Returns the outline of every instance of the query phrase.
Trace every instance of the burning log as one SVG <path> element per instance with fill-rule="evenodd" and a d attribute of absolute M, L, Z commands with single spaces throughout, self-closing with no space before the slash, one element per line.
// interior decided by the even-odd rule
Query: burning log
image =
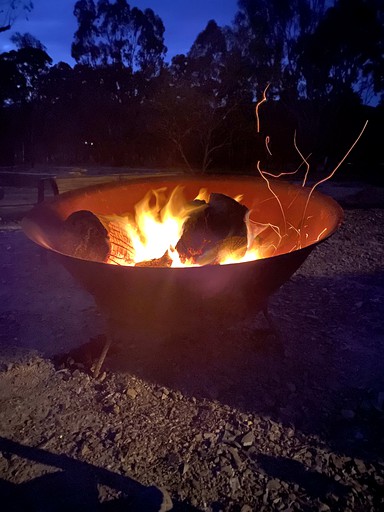
<path fill-rule="evenodd" d="M 206 208 L 197 211 L 191 215 L 184 225 L 182 235 L 176 247 L 182 261 L 188 260 L 198 264 L 213 264 L 218 263 L 219 256 L 224 253 L 235 254 L 241 258 L 245 253 L 247 246 L 247 228 L 244 219 L 249 209 L 230 197 L 223 194 L 212 193 Z"/>
<path fill-rule="evenodd" d="M 123 261 L 128 261 L 131 259 L 132 247 L 124 228 L 124 218 L 116 216 L 106 216 L 98 215 L 86 210 L 81 210 L 73 213 L 66 219 L 63 225 L 63 230 L 60 238 L 61 248 L 65 253 L 70 254 L 78 258 L 101 262 L 109 262 L 118 264 Z"/>
<path fill-rule="evenodd" d="M 244 219 L 248 211 L 246 207 L 226 195 L 212 193 L 208 203 L 201 200 L 195 200 L 191 204 L 203 207 L 194 210 L 184 224 L 182 234 L 175 248 L 179 255 L 181 261 L 199 265 L 216 264 L 227 257 L 240 259 L 245 254 L 247 246 L 247 229 Z M 114 264 L 133 265 L 140 267 L 172 267 L 172 258 L 167 250 L 162 257 L 140 262 L 135 261 L 135 252 L 126 228 L 128 220 L 125 216 L 105 216 L 85 210 L 73 212 L 65 221 L 60 239 L 61 243 L 61 250 L 76 257 L 93 261 L 106 262 Z"/>

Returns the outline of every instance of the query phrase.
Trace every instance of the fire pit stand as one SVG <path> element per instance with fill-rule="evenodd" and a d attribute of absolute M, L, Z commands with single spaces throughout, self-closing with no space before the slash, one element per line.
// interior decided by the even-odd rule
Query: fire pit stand
<path fill-rule="evenodd" d="M 262 329 L 262 331 L 274 336 L 276 341 L 276 347 L 278 350 L 283 349 L 282 337 L 278 328 L 276 324 L 269 311 L 268 303 L 266 302 L 260 311 L 263 315 L 268 325 L 268 329 Z M 112 332 L 108 332 L 105 336 L 105 341 L 99 356 L 95 364 L 91 367 L 92 376 L 96 379 L 98 379 L 104 363 L 112 344 L 114 343 L 114 337 Z M 113 329 L 108 329 L 108 331 L 113 331 Z"/>
<path fill-rule="evenodd" d="M 111 336 L 107 334 L 105 343 L 92 373 L 94 378 L 97 379 L 99 376 L 102 367 L 109 350 L 112 343 L 112 338 Z"/>
<path fill-rule="evenodd" d="M 343 215 L 341 208 L 334 200 L 315 191 L 307 202 L 309 190 L 282 182 L 274 182 L 272 193 L 264 180 L 251 177 L 186 177 L 174 176 L 109 183 L 71 191 L 36 206 L 23 220 L 23 228 L 28 237 L 40 245 L 54 252 L 75 280 L 93 296 L 98 307 L 108 322 L 109 334 L 94 371 L 95 377 L 99 374 L 111 344 L 115 341 L 114 328 L 121 323 L 129 336 L 140 336 L 140 343 L 151 343 L 170 335 L 181 340 L 180 332 L 194 333 L 207 322 L 211 325 L 231 324 L 262 311 L 273 334 L 279 339 L 278 332 L 267 308 L 268 298 L 283 285 L 302 264 L 316 246 L 335 232 L 342 221 Z M 135 206 L 148 191 L 161 188 L 171 191 L 178 185 L 183 186 L 186 199 L 192 201 L 202 188 L 232 197 L 243 195 L 242 203 L 251 211 L 250 220 L 260 225 L 275 226 L 285 234 L 272 256 L 236 264 L 181 268 L 120 266 L 79 258 L 62 250 L 61 237 L 64 221 L 74 212 L 85 210 L 107 216 L 133 213 Z M 302 229 L 300 244 L 295 244 L 298 228 Z"/>

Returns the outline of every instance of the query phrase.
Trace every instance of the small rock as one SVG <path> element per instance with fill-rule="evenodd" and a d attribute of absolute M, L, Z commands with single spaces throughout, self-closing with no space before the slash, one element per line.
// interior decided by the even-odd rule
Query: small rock
<path fill-rule="evenodd" d="M 90 451 L 88 445 L 86 444 L 82 444 L 82 446 L 80 450 L 80 453 L 82 457 L 86 456 L 89 452 Z"/>
<path fill-rule="evenodd" d="M 329 506 L 328 505 L 324 503 L 320 503 L 318 508 L 319 512 L 329 512 L 331 510 Z"/>
<path fill-rule="evenodd" d="M 126 395 L 133 400 L 137 397 L 138 393 L 134 388 L 128 388 L 126 391 Z"/>
<path fill-rule="evenodd" d="M 270 491 L 276 491 L 280 489 L 281 488 L 281 484 L 277 479 L 273 479 L 269 481 L 268 480 L 267 486 L 267 490 Z"/>
<path fill-rule="evenodd" d="M 254 435 L 252 431 L 250 431 L 242 437 L 241 442 L 241 443 L 243 447 L 248 447 L 252 446 L 255 440 L 255 439 Z"/>
<path fill-rule="evenodd" d="M 243 505 L 240 512 L 252 512 L 253 509 L 248 504 L 244 504 L 246 505 Z"/>
<path fill-rule="evenodd" d="M 222 438 L 222 442 L 225 443 L 231 444 L 235 439 L 235 435 L 230 431 L 226 429 L 223 434 Z"/>
<path fill-rule="evenodd" d="M 238 470 L 241 467 L 242 463 L 242 461 L 240 457 L 237 449 L 232 447 L 229 447 L 228 450 L 232 457 L 234 463 Z"/>
<path fill-rule="evenodd" d="M 354 462 L 357 469 L 360 473 L 365 473 L 367 470 L 365 463 L 362 460 L 358 459 L 354 459 Z"/>
<path fill-rule="evenodd" d="M 106 378 L 107 376 L 106 372 L 103 372 L 98 379 L 99 382 L 103 382 Z"/>
<path fill-rule="evenodd" d="M 332 455 L 332 461 L 334 465 L 337 469 L 342 469 L 343 467 L 343 462 L 338 456 L 334 455 Z"/>
<path fill-rule="evenodd" d="M 230 485 L 232 492 L 236 492 L 240 487 L 240 483 L 238 477 L 236 476 L 231 478 L 230 479 Z"/>
<path fill-rule="evenodd" d="M 220 468 L 221 472 L 226 473 L 231 476 L 233 475 L 234 471 L 234 469 L 229 464 L 223 465 L 225 464 L 221 464 Z"/>

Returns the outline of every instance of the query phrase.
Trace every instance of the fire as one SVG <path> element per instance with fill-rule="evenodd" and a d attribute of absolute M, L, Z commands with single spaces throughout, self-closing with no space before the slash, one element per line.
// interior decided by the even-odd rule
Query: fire
<path fill-rule="evenodd" d="M 152 190 L 146 194 L 142 200 L 135 205 L 135 216 L 131 218 L 128 217 L 125 225 L 126 233 L 132 244 L 132 258 L 134 263 L 158 259 L 168 252 L 174 256 L 174 249 L 181 236 L 184 223 L 192 213 L 202 208 L 186 202 L 184 198 L 181 187 L 177 187 L 172 191 L 168 201 L 165 189 Z"/>
<path fill-rule="evenodd" d="M 292 252 L 312 243 L 320 241 L 326 234 L 327 228 L 322 229 L 314 240 L 309 240 L 307 209 L 313 193 L 317 186 L 331 178 L 350 153 L 362 135 L 367 125 L 367 121 L 357 138 L 340 162 L 328 176 L 314 184 L 311 188 L 306 187 L 310 168 L 308 160 L 311 155 L 305 157 L 297 145 L 295 131 L 293 144 L 301 159 L 301 163 L 295 171 L 275 173 L 263 170 L 260 161 L 257 162 L 257 170 L 275 201 L 281 215 L 280 225 L 262 223 L 251 220 L 249 211 L 241 217 L 240 237 L 238 227 L 226 237 L 212 241 L 209 232 L 204 234 L 204 222 L 208 225 L 210 212 L 201 219 L 203 234 L 197 235 L 197 245 L 186 249 L 184 240 L 180 251 L 178 247 L 184 235 L 186 223 L 190 217 L 194 223 L 195 215 L 210 206 L 210 192 L 202 188 L 193 201 L 187 201 L 180 186 L 175 187 L 169 194 L 165 188 L 149 191 L 142 200 L 135 205 L 135 212 L 123 218 L 116 216 L 111 217 L 112 230 L 118 224 L 115 251 L 109 255 L 108 264 L 123 265 L 187 267 L 215 264 L 223 265 L 246 262 L 268 257 L 284 252 Z M 295 227 L 286 215 L 300 193 L 297 193 L 288 206 L 283 204 L 271 183 L 271 179 L 277 179 L 283 176 L 294 175 L 305 165 L 305 173 L 302 186 L 308 193 L 300 222 Z M 261 105 L 267 101 L 268 84 L 256 106 L 256 131 L 260 134 L 260 123 L 259 110 Z M 265 136 L 265 145 L 268 153 L 272 155 L 269 145 L 271 137 Z M 242 195 L 229 199 L 241 204 Z M 120 244 L 122 232 L 124 243 Z"/>
<path fill-rule="evenodd" d="M 134 213 L 123 217 L 113 216 L 109 218 L 114 224 L 118 223 L 120 229 L 124 229 L 124 234 L 129 243 L 125 245 L 125 250 L 116 259 L 116 254 L 110 256 L 106 263 L 133 266 L 147 262 L 154 262 L 154 266 L 188 267 L 201 266 L 205 262 L 198 263 L 190 259 L 181 258 L 176 247 L 183 233 L 185 222 L 193 215 L 207 207 L 210 195 L 206 189 L 201 189 L 193 201 L 187 201 L 183 192 L 183 187 L 177 185 L 170 193 L 164 188 L 149 191 L 135 206 Z M 261 257 L 257 240 L 247 213 L 244 220 L 247 230 L 247 245 L 245 253 L 229 243 L 218 249 L 218 260 L 216 264 L 224 265 L 234 263 L 239 263 L 254 260 Z M 235 200 L 240 202 L 243 196 L 235 196 Z"/>

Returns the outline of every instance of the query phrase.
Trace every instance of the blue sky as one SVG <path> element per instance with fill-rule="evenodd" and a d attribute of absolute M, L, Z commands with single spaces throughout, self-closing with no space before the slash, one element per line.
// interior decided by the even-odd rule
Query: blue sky
<path fill-rule="evenodd" d="M 186 53 L 198 34 L 203 30 L 210 19 L 215 19 L 219 25 L 229 24 L 233 20 L 237 7 L 237 0 L 133 0 L 128 3 L 141 9 L 150 8 L 162 18 L 165 28 L 165 43 L 168 48 L 167 60 L 178 53 Z M 13 32 L 29 32 L 40 40 L 46 47 L 48 53 L 55 63 L 61 60 L 73 65 L 74 63 L 70 55 L 70 49 L 77 26 L 73 11 L 75 0 L 33 0 L 34 8 L 32 12 L 28 14 L 28 21 L 22 13 L 10 31 L 0 34 L 0 53 L 11 50 L 13 46 L 9 39 Z"/>

